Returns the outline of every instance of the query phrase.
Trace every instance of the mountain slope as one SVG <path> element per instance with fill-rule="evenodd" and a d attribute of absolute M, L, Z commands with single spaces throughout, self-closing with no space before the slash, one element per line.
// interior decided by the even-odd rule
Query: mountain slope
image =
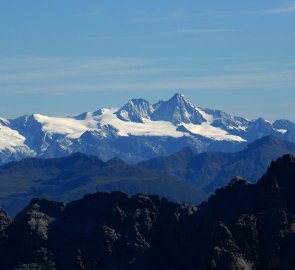
<path fill-rule="evenodd" d="M 4 211 L 0 211 L 0 269 L 115 269 L 119 270 L 128 269 L 140 270 L 151 269 L 201 269 L 231 270 L 238 269 L 254 270 L 295 269 L 294 253 L 295 241 L 294 233 L 295 215 L 295 157 L 287 155 L 272 163 L 266 174 L 254 185 L 241 178 L 234 178 L 228 186 L 218 190 L 215 195 L 210 197 L 209 201 L 197 207 L 190 205 L 181 205 L 162 200 L 155 196 L 136 195 L 131 197 L 119 192 L 87 195 L 83 199 L 66 204 L 40 199 L 35 199 L 11 221 Z"/>
<path fill-rule="evenodd" d="M 143 99 L 132 99 L 120 108 L 103 108 L 93 112 L 85 112 L 76 116 L 60 117 L 52 117 L 39 114 L 27 115 L 12 119 L 0 118 L 0 164 L 21 159 L 27 157 L 34 157 L 53 158 L 65 156 L 77 152 L 95 155 L 105 161 L 114 157 L 119 157 L 128 162 L 135 163 L 158 156 L 170 155 L 187 146 L 200 153 L 208 151 L 213 152 L 219 151 L 234 152 L 240 150 L 248 143 L 267 135 L 274 135 L 280 138 L 295 142 L 295 124 L 287 120 L 279 120 L 271 123 L 261 118 L 253 120 L 248 120 L 242 117 L 232 116 L 222 111 L 197 107 L 191 101 L 181 94 L 175 94 L 171 99 L 151 104 Z"/>
<path fill-rule="evenodd" d="M 267 136 L 251 143 L 243 150 L 235 153 L 207 152 L 191 156 L 189 153 L 185 158 L 182 153 L 177 154 L 177 153 L 169 157 L 160 157 L 138 163 L 143 167 L 165 172 L 171 175 L 177 176 L 182 179 L 186 183 L 209 194 L 215 191 L 216 188 L 221 187 L 227 184 L 229 180 L 236 176 L 240 176 L 255 182 L 259 179 L 267 168 L 271 161 L 285 154 L 295 154 L 295 144 L 285 141 L 273 136 Z M 172 164 L 176 163 L 179 159 L 183 160 L 176 166 L 169 166 L 170 162 Z"/>
<path fill-rule="evenodd" d="M 53 159 L 25 159 L 21 161 L 7 164 L 0 167 L 0 206 L 6 209 L 12 214 L 14 214 L 27 204 L 31 198 L 40 196 L 52 199 L 59 200 L 68 201 L 76 199 L 87 193 L 98 191 L 112 191 L 119 190 L 131 194 L 142 193 L 159 195 L 178 202 L 193 202 L 197 203 L 206 198 L 205 194 L 189 187 L 184 183 L 180 181 L 176 178 L 160 172 L 156 172 L 136 165 L 130 165 L 117 158 L 105 162 L 94 156 L 88 156 L 77 153 L 65 158 Z"/>

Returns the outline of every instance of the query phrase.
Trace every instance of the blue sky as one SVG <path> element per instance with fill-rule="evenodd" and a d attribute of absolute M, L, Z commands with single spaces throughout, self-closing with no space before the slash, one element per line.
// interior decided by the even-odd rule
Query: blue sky
<path fill-rule="evenodd" d="M 24 1 L 0 1 L 0 116 L 11 117 L 35 112 L 53 115 L 70 115 L 86 111 L 93 111 L 101 107 L 119 107 L 129 99 L 135 97 L 142 97 L 154 102 L 160 99 L 168 99 L 173 93 L 178 92 L 185 94 L 198 106 L 221 109 L 232 114 L 253 118 L 261 116 L 271 120 L 278 118 L 295 119 L 295 1 L 275 1 L 271 0 L 241 1 L 162 0 L 136 1 L 127 0 L 121 1 L 73 1 L 36 1 L 28 0 Z"/>

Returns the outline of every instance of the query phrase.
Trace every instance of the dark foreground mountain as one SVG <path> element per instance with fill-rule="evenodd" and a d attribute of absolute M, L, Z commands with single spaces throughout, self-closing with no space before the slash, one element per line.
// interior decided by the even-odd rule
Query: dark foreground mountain
<path fill-rule="evenodd" d="M 104 162 L 96 157 L 77 153 L 67 157 L 56 159 L 40 159 L 32 158 L 7 164 L 0 167 L 0 207 L 6 208 L 8 212 L 13 215 L 22 209 L 33 197 L 43 197 L 55 200 L 61 200 L 66 202 L 80 198 L 86 194 L 98 191 L 122 191 L 131 195 L 139 193 L 158 195 L 177 202 L 188 202 L 199 203 L 206 198 L 205 194 L 190 187 L 175 177 L 166 174 L 162 172 L 158 172 L 135 165 L 130 165 L 117 158 Z"/>
<path fill-rule="evenodd" d="M 192 150 L 186 148 L 179 152 L 170 156 L 164 157 L 159 157 L 139 163 L 143 167 L 150 169 L 161 171 L 180 178 L 189 185 L 210 194 L 214 192 L 218 188 L 226 185 L 230 179 L 238 175 L 254 183 L 262 176 L 271 162 L 281 156 L 287 154 L 295 154 L 295 144 L 282 140 L 274 136 L 268 136 L 257 140 L 247 145 L 245 149 L 235 153 L 213 152 L 207 152 L 199 154 L 195 154 Z"/>
<path fill-rule="evenodd" d="M 34 199 L 12 222 L 2 209 L 0 213 L 0 269 L 118 269 L 167 269 L 172 270 L 195 269 L 246 269 L 266 270 L 271 269 L 295 269 L 295 157 L 287 155 L 272 163 L 266 174 L 254 185 L 240 178 L 233 179 L 227 187 L 217 190 L 216 195 L 210 197 L 209 201 L 197 207 L 173 203 L 155 196 L 136 195 L 131 197 L 119 192 L 88 195 L 82 199 L 67 204 L 40 199 Z"/>

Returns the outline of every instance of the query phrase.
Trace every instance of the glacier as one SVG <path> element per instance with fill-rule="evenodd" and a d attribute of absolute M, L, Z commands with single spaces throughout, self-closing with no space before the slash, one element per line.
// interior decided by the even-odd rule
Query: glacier
<path fill-rule="evenodd" d="M 249 120 L 242 117 L 234 116 L 218 110 L 199 108 L 183 95 L 177 93 L 167 101 L 160 101 L 155 104 L 151 104 L 142 98 L 129 100 L 122 108 L 105 108 L 92 112 L 85 112 L 77 116 L 65 117 L 52 117 L 39 114 L 27 115 L 12 119 L 0 118 L 0 164 L 22 159 L 26 157 L 41 157 L 48 158 L 65 156 L 75 152 L 95 155 L 105 160 L 115 157 L 119 157 L 131 163 L 158 156 L 171 154 L 187 146 L 198 152 L 211 151 L 237 151 L 250 142 L 267 135 L 274 135 L 290 141 L 295 142 L 295 124 L 289 120 L 281 119 L 273 123 L 261 118 Z"/>

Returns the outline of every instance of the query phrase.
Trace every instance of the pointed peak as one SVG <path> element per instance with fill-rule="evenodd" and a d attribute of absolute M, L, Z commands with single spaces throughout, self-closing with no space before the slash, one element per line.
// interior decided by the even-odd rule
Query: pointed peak
<path fill-rule="evenodd" d="M 137 109 L 141 107 L 149 107 L 151 106 L 149 102 L 146 100 L 142 98 L 133 98 L 135 99 L 130 99 L 122 108 L 122 109 L 127 107 L 127 108 L 131 106 L 137 108 Z"/>
<path fill-rule="evenodd" d="M 254 120 L 252 121 L 256 123 L 271 124 L 271 122 L 261 117 L 258 118 Z"/>
<path fill-rule="evenodd" d="M 127 165 L 127 163 L 123 161 L 123 160 L 118 157 L 114 157 L 112 158 L 105 163 L 108 165 L 114 165 L 118 166 L 119 165 L 123 166 Z"/>
<path fill-rule="evenodd" d="M 150 103 L 146 100 L 142 98 L 134 98 L 132 99 L 131 99 L 127 102 L 130 103 L 139 104 L 144 103 L 148 103 L 148 104 Z"/>
<path fill-rule="evenodd" d="M 174 106 L 185 107 L 191 108 L 195 110 L 196 108 L 196 106 L 184 95 L 179 93 L 175 93 L 168 101 L 166 101 L 167 103 L 174 104 Z"/>
<path fill-rule="evenodd" d="M 153 120 L 159 120 L 172 122 L 173 124 L 190 123 L 196 124 L 200 124 L 206 121 L 196 106 L 183 95 L 178 93 L 177 92 L 174 96 L 167 101 L 157 103 L 154 107 L 154 111 L 152 117 Z"/>
<path fill-rule="evenodd" d="M 186 97 L 184 95 L 177 92 L 173 95 L 172 99 L 173 98 L 179 98 L 183 99 L 184 98 L 185 100 Z"/>
<path fill-rule="evenodd" d="M 232 187 L 238 185 L 251 185 L 251 183 L 247 180 L 242 177 L 238 176 L 236 176 L 229 182 L 228 187 Z"/>
<path fill-rule="evenodd" d="M 193 104 L 184 96 L 185 95 L 179 93 L 175 93 L 170 99 L 170 101 L 173 100 L 180 101 L 182 101 Z"/>
<path fill-rule="evenodd" d="M 132 122 L 143 123 L 143 119 L 148 119 L 153 110 L 153 108 L 151 104 L 147 101 L 144 99 L 141 98 L 137 99 L 131 99 L 120 109 L 115 113 L 119 119 L 123 120 L 124 121 Z"/>

